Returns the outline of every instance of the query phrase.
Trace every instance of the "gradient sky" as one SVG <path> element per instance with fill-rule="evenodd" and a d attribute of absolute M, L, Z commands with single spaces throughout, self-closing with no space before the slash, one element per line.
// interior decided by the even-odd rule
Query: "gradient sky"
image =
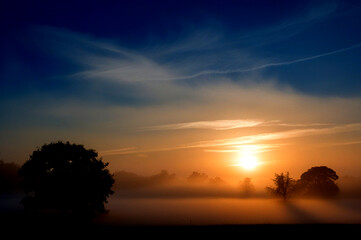
<path fill-rule="evenodd" d="M 31 152 L 45 143 L 59 140 L 75 142 L 97 150 L 111 168 L 150 174 L 166 169 L 184 176 L 193 171 L 202 171 L 227 178 L 242 178 L 246 175 L 270 179 L 275 172 L 288 171 L 296 176 L 313 166 L 326 165 L 333 168 L 342 175 L 360 175 L 361 159 L 361 1 L 96 1 L 1 1 L 0 9 L 0 159 L 23 163 Z M 247 172 L 234 166 L 242 149 L 250 149 L 257 154 L 262 164 L 257 171 Z"/>

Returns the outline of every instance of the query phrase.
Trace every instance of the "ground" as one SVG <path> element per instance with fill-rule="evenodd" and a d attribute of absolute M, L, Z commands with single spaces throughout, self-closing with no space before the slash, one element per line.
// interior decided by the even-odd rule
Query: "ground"
<path fill-rule="evenodd" d="M 149 199 L 127 199 L 111 198 L 108 205 L 109 213 L 92 219 L 84 219 L 52 212 L 42 212 L 35 214 L 26 214 L 17 203 L 19 196 L 9 196 L 2 198 L 0 211 L 2 232 L 18 237 L 22 235 L 42 237 L 46 238 L 50 236 L 65 237 L 69 236 L 88 237 L 112 237 L 116 236 L 123 237 L 130 235 L 134 237 L 146 237 L 155 236 L 159 238 L 189 237 L 193 236 L 206 237 L 221 237 L 264 236 L 264 235 L 289 237 L 293 236 L 304 237 L 317 235 L 325 237 L 341 233 L 343 238 L 358 232 L 361 228 L 361 201 L 353 199 L 334 200 L 330 201 L 318 200 L 297 200 L 287 203 L 269 199 Z"/>

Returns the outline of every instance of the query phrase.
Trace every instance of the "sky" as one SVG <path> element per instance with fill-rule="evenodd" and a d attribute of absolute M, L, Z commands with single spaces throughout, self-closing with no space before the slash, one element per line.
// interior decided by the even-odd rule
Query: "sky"
<path fill-rule="evenodd" d="M 151 175 L 163 169 L 181 176 L 196 171 L 233 180 L 249 176 L 255 179 L 271 179 L 276 172 L 289 171 L 296 179 L 303 172 L 314 166 L 327 165 L 341 175 L 360 176 L 361 162 L 361 3 L 357 1 L 102 1 L 15 1 L 0 2 L 0 160 L 22 164 L 37 147 L 59 140 L 82 144 L 99 152 L 99 156 L 109 163 L 112 171 L 122 170 Z M 241 161 L 248 157 L 257 159 L 256 167 L 248 170 Z"/>

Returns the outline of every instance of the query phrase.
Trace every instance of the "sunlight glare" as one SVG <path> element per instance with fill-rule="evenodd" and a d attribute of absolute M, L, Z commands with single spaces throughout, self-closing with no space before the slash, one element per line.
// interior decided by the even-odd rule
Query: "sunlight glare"
<path fill-rule="evenodd" d="M 245 148 L 247 149 L 242 149 L 239 154 L 239 164 L 237 164 L 247 170 L 252 170 L 258 166 L 259 164 L 258 158 L 257 157 L 254 151 L 253 152 L 251 148 Z"/>

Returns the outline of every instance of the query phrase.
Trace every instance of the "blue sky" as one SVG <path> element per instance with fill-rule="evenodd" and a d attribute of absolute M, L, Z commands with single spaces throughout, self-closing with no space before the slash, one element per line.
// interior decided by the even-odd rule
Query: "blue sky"
<path fill-rule="evenodd" d="M 69 140 L 83 143 L 105 152 L 119 151 L 129 153 L 149 152 L 149 148 L 168 149 L 199 145 L 193 143 L 204 139 L 176 137 L 176 133 L 157 130 L 205 128 L 226 124 L 226 129 L 238 129 L 241 123 L 252 121 L 279 127 L 324 126 L 334 124 L 337 129 L 354 129 L 360 118 L 361 94 L 361 3 L 357 1 L 80 1 L 3 1 L 0 6 L 0 124 L 0 158 L 19 161 L 35 147 L 54 140 Z M 167 137 L 174 139 L 175 148 L 167 145 Z M 243 137 L 243 133 L 237 133 L 231 137 Z M 353 143 L 358 141 L 358 135 L 352 138 Z M 21 151 L 17 150 L 19 143 L 23 146 Z M 268 124 L 273 121 L 280 124 Z"/>
<path fill-rule="evenodd" d="M 103 41 L 109 41 L 120 47 L 143 54 L 160 64 L 165 64 L 175 68 L 178 63 L 185 67 L 184 76 L 190 76 L 205 71 L 233 72 L 237 76 L 237 70 L 251 69 L 260 65 L 287 62 L 319 55 L 351 47 L 361 43 L 361 23 L 360 19 L 361 5 L 356 1 L 229 1 L 223 2 L 213 1 L 106 1 L 102 3 L 89 1 L 84 2 L 80 1 L 42 1 L 22 2 L 12 1 L 7 3 L 2 3 L 2 42 L 1 56 L 2 90 L 6 92 L 14 88 L 27 88 L 28 82 L 43 84 L 50 77 L 76 72 L 84 66 L 62 58 L 55 54 L 50 53 L 45 28 L 52 28 L 53 32 L 58 31 Z M 293 64 L 263 68 L 253 72 L 269 78 L 276 78 L 280 83 L 289 85 L 297 90 L 311 94 L 340 95 L 360 95 L 360 48 L 356 47 L 347 51 Z M 52 89 L 59 87 L 55 82 L 47 86 Z M 198 64 L 190 63 L 195 58 L 201 59 Z M 232 74 L 221 74 L 233 78 Z M 54 41 L 52 47 L 56 48 Z"/>

